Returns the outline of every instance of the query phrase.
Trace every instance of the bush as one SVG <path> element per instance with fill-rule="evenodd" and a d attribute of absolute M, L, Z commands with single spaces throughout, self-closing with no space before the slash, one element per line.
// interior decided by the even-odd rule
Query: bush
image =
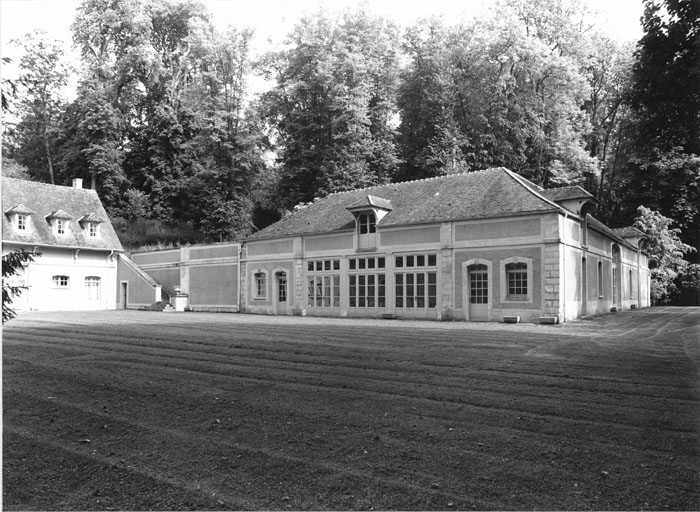
<path fill-rule="evenodd" d="M 112 224 L 125 250 L 129 251 L 146 246 L 162 248 L 167 247 L 174 247 L 203 242 L 202 233 L 194 229 L 190 223 L 180 223 L 168 225 L 157 219 L 138 219 L 131 221 L 121 217 L 112 219 Z"/>

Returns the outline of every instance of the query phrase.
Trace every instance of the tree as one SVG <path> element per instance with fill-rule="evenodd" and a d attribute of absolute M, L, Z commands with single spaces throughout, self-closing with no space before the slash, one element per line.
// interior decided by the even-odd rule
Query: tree
<path fill-rule="evenodd" d="M 645 8 L 643 20 L 644 34 L 638 45 L 634 70 L 634 85 L 632 93 L 632 103 L 640 117 L 639 124 L 640 149 L 645 148 L 664 152 L 680 146 L 685 154 L 700 155 L 700 4 L 695 0 L 644 0 Z"/>
<path fill-rule="evenodd" d="M 700 197 L 700 170 L 698 159 L 700 155 L 700 4 L 695 0 L 666 0 L 662 3 L 655 0 L 645 0 L 643 23 L 644 34 L 638 45 L 635 57 L 631 102 L 636 118 L 633 128 L 635 147 L 627 170 L 629 186 L 626 191 L 630 198 L 642 198 L 649 204 L 658 208 L 662 214 L 673 219 L 681 229 L 680 238 L 696 247 L 700 246 L 700 217 L 698 213 Z"/>
<path fill-rule="evenodd" d="M 447 172 L 452 168 L 471 170 L 495 166 L 505 166 L 545 186 L 584 183 L 599 172 L 597 160 L 584 149 L 590 128 L 588 116 L 582 107 L 589 94 L 589 86 L 583 71 L 583 63 L 587 56 L 588 26 L 582 22 L 585 14 L 574 1 L 566 0 L 522 0 L 517 2 L 498 2 L 496 12 L 484 20 L 446 27 L 435 21 L 429 24 L 422 23 L 408 32 L 407 49 L 411 60 L 399 98 L 403 116 L 399 129 L 405 177 L 412 179 Z"/>
<path fill-rule="evenodd" d="M 600 174 L 596 194 L 600 204 L 597 210 L 597 215 L 602 221 L 610 222 L 620 218 L 626 182 L 626 166 L 632 156 L 634 145 L 631 129 L 633 117 L 629 102 L 632 85 L 632 49 L 629 44 L 620 44 L 600 34 L 592 39 L 592 53 L 587 62 L 585 70 L 590 86 L 590 94 L 585 103 L 585 109 L 589 116 L 591 128 L 587 140 L 587 148 L 590 155 L 599 161 Z"/>
<path fill-rule="evenodd" d="M 645 236 L 640 245 L 642 250 L 649 256 L 652 282 L 651 289 L 651 296 L 653 304 L 663 304 L 670 301 L 673 293 L 677 291 L 676 280 L 688 270 L 689 263 L 684 259 L 684 255 L 697 249 L 682 242 L 679 237 L 680 229 L 671 227 L 673 220 L 643 206 L 638 206 L 638 215 L 634 223 L 634 227 L 640 230 Z"/>
<path fill-rule="evenodd" d="M 25 286 L 14 286 L 8 283 L 13 276 L 19 275 L 18 269 L 26 263 L 34 261 L 34 258 L 41 254 L 33 252 L 30 253 L 23 250 L 13 250 L 7 254 L 2 256 L 2 301 L 3 305 L 2 316 L 2 324 L 10 320 L 16 316 L 15 312 L 12 306 L 13 299 L 21 293 Z"/>
<path fill-rule="evenodd" d="M 22 48 L 23 54 L 19 62 L 20 72 L 17 91 L 20 99 L 17 105 L 17 113 L 21 120 L 13 129 L 11 135 L 13 146 L 9 152 L 9 156 L 29 168 L 30 173 L 40 180 L 55 183 L 55 149 L 60 119 L 65 108 L 65 102 L 60 94 L 62 89 L 68 82 L 71 69 L 64 59 L 63 49 L 58 41 L 49 41 L 45 32 L 36 31 L 27 35 L 20 41 L 12 41 L 15 45 Z"/>
<path fill-rule="evenodd" d="M 395 27 L 380 18 L 375 18 L 362 11 L 346 12 L 337 23 L 322 14 L 304 18 L 294 29 L 288 40 L 288 50 L 267 56 L 266 65 L 269 75 L 276 80 L 276 87 L 262 98 L 263 115 L 275 129 L 281 167 L 279 201 L 286 207 L 331 193 L 388 181 L 398 165 L 390 121 L 395 111 L 395 95 L 398 65 L 398 57 L 395 50 L 398 35 Z"/>

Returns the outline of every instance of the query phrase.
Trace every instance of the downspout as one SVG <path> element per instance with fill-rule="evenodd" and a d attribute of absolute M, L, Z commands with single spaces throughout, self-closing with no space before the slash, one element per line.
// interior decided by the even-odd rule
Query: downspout
<path fill-rule="evenodd" d="M 245 242 L 241 242 L 239 245 L 238 254 L 238 299 L 239 303 L 238 304 L 238 312 L 241 313 L 242 311 L 243 296 L 242 275 L 242 257 L 243 249 Z"/>

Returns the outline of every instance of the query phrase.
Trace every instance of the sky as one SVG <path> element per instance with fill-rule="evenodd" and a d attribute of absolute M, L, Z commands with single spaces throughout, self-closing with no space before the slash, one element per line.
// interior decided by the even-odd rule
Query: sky
<path fill-rule="evenodd" d="M 338 11 L 358 4 L 358 0 L 202 0 L 212 15 L 215 26 L 222 30 L 231 25 L 255 29 L 253 49 L 260 53 L 273 48 L 280 43 L 303 14 L 315 11 L 320 7 L 327 11 Z M 72 36 L 70 30 L 80 0 L 0 0 L 0 54 L 11 58 L 15 52 L 9 42 L 37 29 L 45 30 L 51 38 L 65 41 L 67 54 L 77 59 L 77 55 L 70 45 Z M 477 15 L 485 10 L 490 0 L 366 0 L 365 4 L 372 11 L 393 20 L 398 24 L 407 26 L 419 19 L 435 15 L 442 15 L 446 21 L 458 19 L 465 14 L 469 16 Z M 622 41 L 637 41 L 642 34 L 639 20 L 643 12 L 642 0 L 581 0 L 589 5 L 591 11 L 599 13 L 599 24 L 606 33 Z M 14 65 L 4 65 L 0 72 L 5 78 L 13 78 L 17 71 Z"/>

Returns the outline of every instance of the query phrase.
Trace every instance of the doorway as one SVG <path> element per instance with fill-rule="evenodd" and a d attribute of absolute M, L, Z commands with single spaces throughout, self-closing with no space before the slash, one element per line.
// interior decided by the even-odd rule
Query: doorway
<path fill-rule="evenodd" d="M 285 272 L 277 272 L 276 275 L 276 314 L 287 314 L 287 309 L 288 287 L 287 276 Z"/>
<path fill-rule="evenodd" d="M 467 266 L 469 302 L 469 314 L 468 319 L 471 321 L 488 321 L 489 313 L 489 280 L 488 267 L 483 264 L 476 264 Z"/>
<path fill-rule="evenodd" d="M 121 309 L 127 309 L 128 299 L 128 282 L 122 282 L 121 285 L 121 299 L 120 306 L 121 304 Z"/>

